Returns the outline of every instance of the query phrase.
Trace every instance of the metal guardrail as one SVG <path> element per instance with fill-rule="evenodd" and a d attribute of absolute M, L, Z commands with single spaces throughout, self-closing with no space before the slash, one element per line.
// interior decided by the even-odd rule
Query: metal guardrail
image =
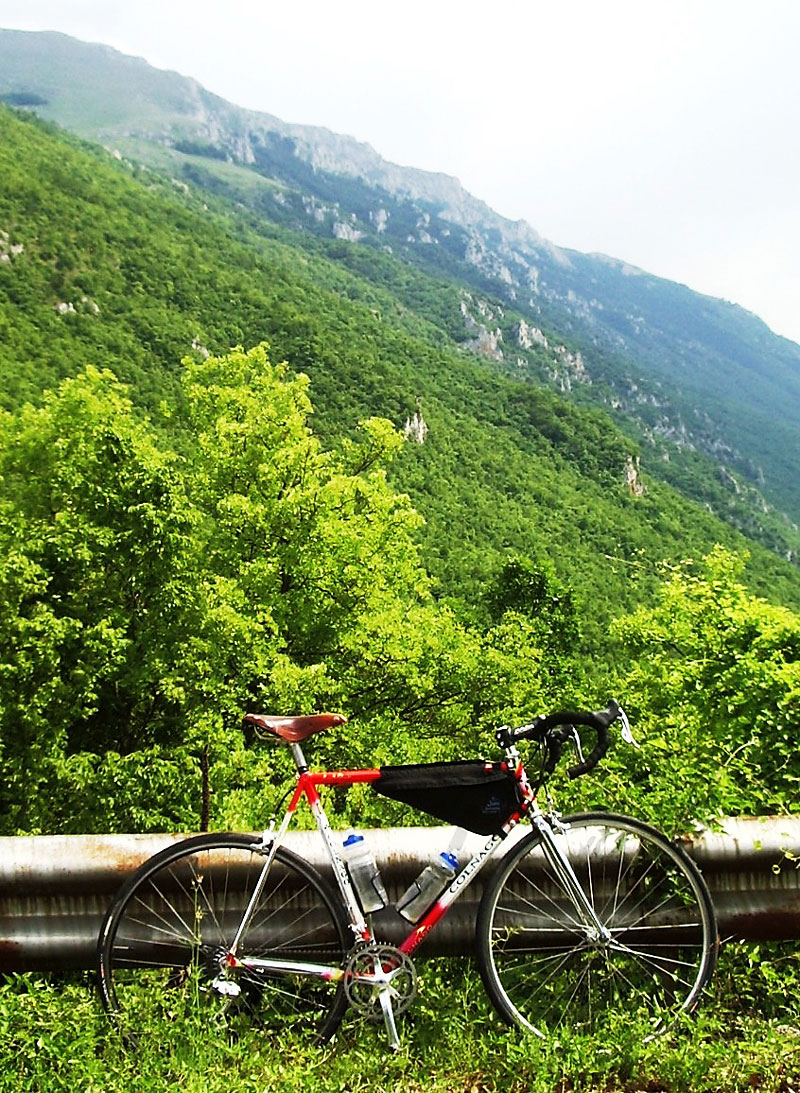
<path fill-rule="evenodd" d="M 77 835 L 0 838 L 0 971 L 91 969 L 99 926 L 111 898 L 129 873 L 155 852 L 185 835 Z M 685 848 L 699 865 L 710 888 L 719 921 L 722 940 L 800 939 L 800 816 L 726 820 L 720 831 L 704 831 L 685 842 Z M 391 828 L 367 833 L 391 899 L 395 900 L 421 869 L 450 840 L 451 828 Z M 471 952 L 476 910 L 482 891 L 479 877 L 424 944 L 428 955 Z M 295 832 L 287 837 L 287 845 L 325 872 L 329 871 L 317 832 Z M 379 935 L 393 941 L 393 912 L 387 912 Z M 469 851 L 485 842 L 480 836 L 469 836 L 465 849 Z"/>

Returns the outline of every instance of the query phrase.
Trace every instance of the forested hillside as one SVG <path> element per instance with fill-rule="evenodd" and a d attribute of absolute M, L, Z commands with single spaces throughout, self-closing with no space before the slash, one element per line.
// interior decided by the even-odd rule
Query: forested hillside
<path fill-rule="evenodd" d="M 546 387 L 487 366 L 423 314 L 458 297 L 456 286 L 384 261 L 384 285 L 366 280 L 332 248 L 202 200 L 151 171 L 125 165 L 34 120 L 5 111 L 0 116 L 0 317 L 3 417 L 3 806 L 5 830 L 191 825 L 197 813 L 197 757 L 209 748 L 217 763 L 215 779 L 231 779 L 232 731 L 246 704 L 285 710 L 341 706 L 354 717 L 347 741 L 356 752 L 376 742 L 395 757 L 424 754 L 431 734 L 449 751 L 470 751 L 481 728 L 550 701 L 605 700 L 616 668 L 627 671 L 630 653 L 609 630 L 612 619 L 650 602 L 669 564 L 709 554 L 719 542 L 734 552 L 750 551 L 750 587 L 789 607 L 800 601 L 797 570 L 668 487 L 637 472 L 638 451 L 605 414 L 572 406 Z M 646 641 L 647 623 L 637 623 L 623 640 Z"/>

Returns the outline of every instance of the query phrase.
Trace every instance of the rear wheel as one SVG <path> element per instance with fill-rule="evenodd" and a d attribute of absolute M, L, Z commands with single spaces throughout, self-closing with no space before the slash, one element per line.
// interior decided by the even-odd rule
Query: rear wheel
<path fill-rule="evenodd" d="M 636 820 L 599 812 L 566 818 L 566 830 L 553 833 L 606 933 L 599 935 L 568 894 L 544 852 L 541 835 L 534 830 L 499 865 L 482 898 L 477 925 L 479 967 L 486 989 L 503 1019 L 545 1037 L 564 1025 L 589 1031 L 614 1014 L 645 1016 L 653 1034 L 661 1032 L 679 1011 L 692 1012 L 713 971 L 716 955 L 716 920 L 706 885 L 693 862 L 658 831 Z"/>
<path fill-rule="evenodd" d="M 98 950 L 98 986 L 103 1003 L 127 1039 L 153 1026 L 153 1020 L 217 1021 L 236 1026 L 250 1021 L 282 1033 L 308 1029 L 324 1040 L 334 1033 L 348 1004 L 342 984 L 311 975 L 276 973 L 226 965 L 225 958 L 263 870 L 267 854 L 252 837 L 234 835 L 202 835 L 169 847 L 146 862 L 125 884 L 111 906 L 101 929 Z M 308 863 L 284 848 L 278 848 L 249 924 L 236 948 L 239 958 L 275 958 L 340 966 L 349 947 L 347 918 L 333 889 Z"/>

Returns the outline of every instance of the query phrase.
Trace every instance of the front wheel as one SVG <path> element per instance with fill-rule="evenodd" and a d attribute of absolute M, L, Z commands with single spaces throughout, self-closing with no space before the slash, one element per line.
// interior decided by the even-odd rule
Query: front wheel
<path fill-rule="evenodd" d="M 611 814 L 591 813 L 566 818 L 554 837 L 595 913 L 592 919 L 567 890 L 537 831 L 530 833 L 501 861 L 482 898 L 477 923 L 477 946 L 480 972 L 491 1000 L 505 1021 L 545 1037 L 565 1025 L 591 1032 L 615 1014 L 646 1018 L 653 1035 L 663 1030 L 677 1013 L 693 1011 L 715 965 L 717 940 L 715 914 L 705 882 L 689 857 L 658 831 L 639 821 Z"/>
<path fill-rule="evenodd" d="M 129 1043 L 146 1030 L 157 1030 L 159 1021 L 186 1022 L 187 1034 L 193 1034 L 197 1022 L 217 1021 L 236 1026 L 252 1021 L 279 1034 L 308 1029 L 324 1040 L 334 1033 L 348 1004 L 341 983 L 313 975 L 268 973 L 247 967 L 246 958 L 280 959 L 340 966 L 349 947 L 347 919 L 333 889 L 309 864 L 285 848 L 279 847 L 266 877 L 262 878 L 267 854 L 254 838 L 240 835 L 201 835 L 171 846 L 152 857 L 125 884 L 108 911 L 99 936 L 97 975 L 101 1000 Z M 246 964 L 233 969 L 225 959 L 257 885 L 264 880 L 251 916 L 236 951 Z"/>

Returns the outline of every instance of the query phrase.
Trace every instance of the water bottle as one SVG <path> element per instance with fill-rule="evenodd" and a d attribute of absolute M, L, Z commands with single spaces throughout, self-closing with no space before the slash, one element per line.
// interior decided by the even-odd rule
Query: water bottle
<path fill-rule="evenodd" d="M 398 901 L 396 910 L 411 923 L 417 922 L 455 877 L 458 867 L 458 860 L 455 854 L 447 850 L 442 852 L 436 860 L 424 868 L 420 874 Z"/>
<path fill-rule="evenodd" d="M 364 913 L 371 913 L 379 910 L 387 904 L 388 897 L 374 857 L 362 835 L 352 832 L 347 835 L 343 843 L 343 856 L 352 882 L 360 901 Z"/>

